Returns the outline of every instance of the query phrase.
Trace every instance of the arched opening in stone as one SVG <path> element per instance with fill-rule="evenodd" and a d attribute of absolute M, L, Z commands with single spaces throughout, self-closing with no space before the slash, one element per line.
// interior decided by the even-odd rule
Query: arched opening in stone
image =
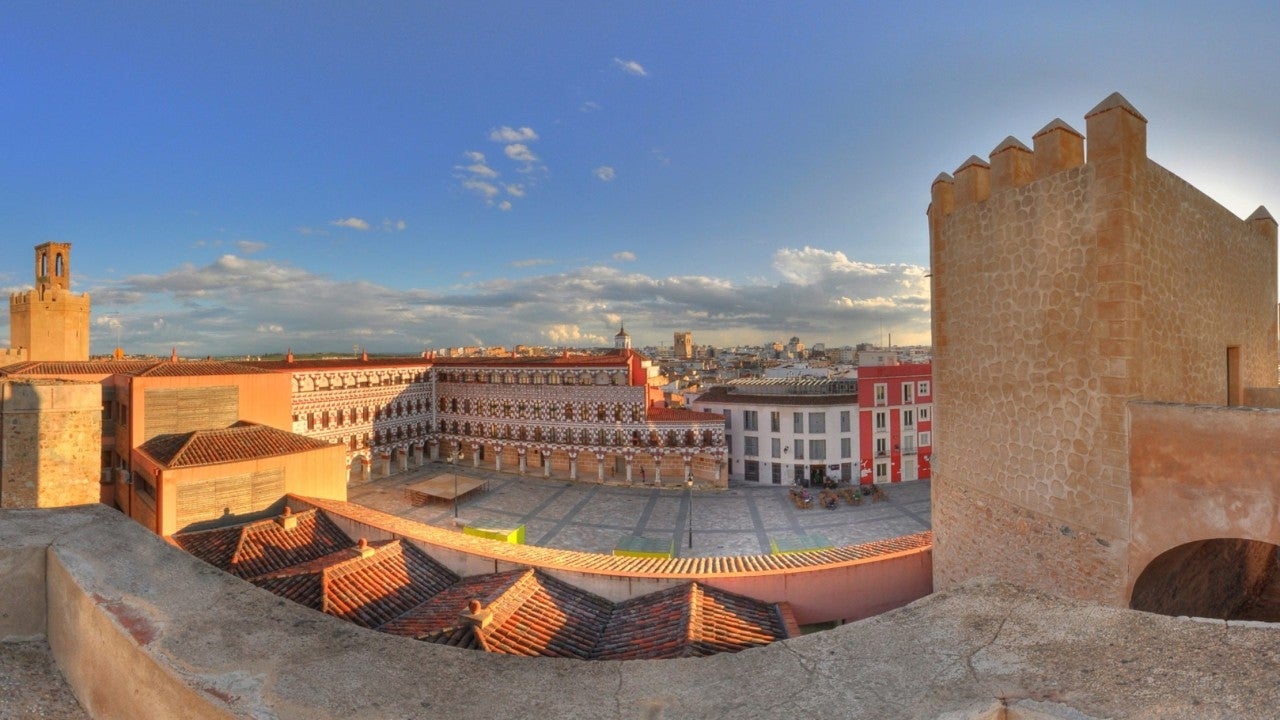
<path fill-rule="evenodd" d="M 1277 545 L 1265 542 L 1236 538 L 1198 540 L 1173 548 L 1156 557 L 1143 571 L 1136 581 L 1130 602 L 1130 608 L 1167 615 L 1280 622 L 1280 575 L 1277 571 Z"/>

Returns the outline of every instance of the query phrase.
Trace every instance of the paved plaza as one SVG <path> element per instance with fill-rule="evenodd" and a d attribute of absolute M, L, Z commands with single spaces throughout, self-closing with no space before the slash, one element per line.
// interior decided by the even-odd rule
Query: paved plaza
<path fill-rule="evenodd" d="M 631 536 L 674 541 L 677 557 L 768 554 L 771 540 L 782 541 L 819 534 L 833 546 L 857 544 L 931 529 L 929 481 L 915 481 L 884 486 L 887 502 L 864 501 L 859 507 L 842 504 L 834 510 L 817 507 L 798 509 L 792 504 L 786 486 L 733 485 L 726 490 L 688 490 L 669 488 L 607 486 L 493 472 L 431 462 L 417 469 L 349 488 L 349 501 L 378 510 L 439 527 L 456 528 L 453 506 L 446 504 L 416 506 L 407 501 L 404 487 L 435 476 L 450 473 L 489 480 L 489 491 L 465 499 L 457 510 L 460 522 L 490 527 L 525 526 L 527 544 L 610 554 L 622 537 Z M 690 497 L 692 501 L 693 549 L 688 549 Z"/>

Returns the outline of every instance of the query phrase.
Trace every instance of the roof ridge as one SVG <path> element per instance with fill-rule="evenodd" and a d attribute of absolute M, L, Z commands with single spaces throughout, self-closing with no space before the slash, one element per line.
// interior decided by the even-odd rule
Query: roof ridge
<path fill-rule="evenodd" d="M 684 616 L 685 625 L 684 634 L 686 649 L 693 644 L 699 642 L 701 638 L 702 600 L 701 586 L 694 581 L 689 583 L 685 593 L 686 606 Z"/>

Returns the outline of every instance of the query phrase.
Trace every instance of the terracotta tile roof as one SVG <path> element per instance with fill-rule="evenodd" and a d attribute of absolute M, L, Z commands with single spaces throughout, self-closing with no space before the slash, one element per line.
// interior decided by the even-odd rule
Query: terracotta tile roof
<path fill-rule="evenodd" d="M 525 570 L 514 570 L 501 573 L 494 573 L 463 578 L 432 598 L 430 602 L 424 603 L 382 626 L 381 630 L 393 634 L 423 639 L 451 630 L 459 626 L 461 613 L 467 610 L 469 601 L 476 598 L 486 607 L 501 593 L 518 580 Z"/>
<path fill-rule="evenodd" d="M 424 542 L 485 557 L 553 560 L 543 566 L 638 577 L 676 577 L 755 574 L 842 562 L 859 562 L 884 554 L 931 549 L 931 532 L 856 546 L 788 555 L 659 560 L 626 558 L 497 543 L 444 530 L 401 519 L 347 503 L 290 497 L 291 505 L 306 503 L 324 508 L 298 513 L 298 528 L 284 532 L 272 519 L 234 528 L 175 535 L 173 540 L 185 549 L 280 596 L 367 627 L 430 642 L 506 654 L 594 659 L 627 659 L 693 657 L 740 650 L 798 634 L 798 627 L 788 605 L 765 603 L 695 581 L 615 604 L 557 579 L 535 567 L 460 579 L 405 539 L 372 543 L 364 555 L 326 515 L 330 512 L 407 537 L 419 536 Z M 464 616 L 474 599 L 489 620 L 482 625 Z"/>
<path fill-rule="evenodd" d="M 595 657 L 599 659 L 648 659 L 705 656 L 722 652 L 734 652 L 788 637 L 789 631 L 778 606 L 696 583 L 687 584 L 635 598 L 618 604 L 601 638 Z"/>
<path fill-rule="evenodd" d="M 272 457 L 329 447 L 330 443 L 268 426 L 241 421 L 228 428 L 217 430 L 199 430 L 190 432 L 158 435 L 142 444 L 138 448 L 166 468 L 189 467 Z"/>
<path fill-rule="evenodd" d="M 28 361 L 5 366 L 0 372 L 6 375 L 95 375 L 106 376 L 118 374 L 133 374 L 155 363 L 155 361 L 127 361 L 99 360 L 97 361 L 69 361 L 65 362 L 51 361 Z"/>
<path fill-rule="evenodd" d="M 252 578 L 253 583 L 278 595 L 368 628 L 377 628 L 422 604 L 457 580 L 457 576 L 411 544 L 390 540 L 368 544 L 374 551 L 366 557 L 353 547 L 277 572 Z"/>
<path fill-rule="evenodd" d="M 698 411 L 681 408 L 649 408 L 647 415 L 648 420 L 654 422 L 718 422 L 723 424 L 725 418 L 722 414 Z"/>
<path fill-rule="evenodd" d="M 170 377 L 259 374 L 267 371 L 246 364 L 207 360 L 198 361 L 144 360 L 91 360 L 87 361 L 31 361 L 5 366 L 0 372 L 6 375 L 98 375 L 105 376 L 121 374 L 125 375 L 155 377 Z"/>
<path fill-rule="evenodd" d="M 296 359 L 292 361 L 283 360 L 257 361 L 239 361 L 235 364 L 273 372 L 315 370 L 335 370 L 396 367 L 426 369 L 432 364 L 432 360 L 419 356 L 409 356 L 405 357 L 371 357 L 367 359 L 352 358 Z"/>
<path fill-rule="evenodd" d="M 274 518 L 253 522 L 239 526 L 176 534 L 172 539 L 183 549 L 214 566 L 239 577 L 247 579 L 307 562 L 351 546 L 352 541 L 325 513 L 315 510 L 307 510 L 292 514 L 297 526 L 287 530 Z"/>
<path fill-rule="evenodd" d="M 600 636 L 612 612 L 612 604 L 606 600 L 535 570 L 530 569 L 523 572 L 515 583 L 484 609 L 493 613 L 492 624 L 476 631 L 482 648 L 491 652 L 515 655 L 591 659 Z"/>

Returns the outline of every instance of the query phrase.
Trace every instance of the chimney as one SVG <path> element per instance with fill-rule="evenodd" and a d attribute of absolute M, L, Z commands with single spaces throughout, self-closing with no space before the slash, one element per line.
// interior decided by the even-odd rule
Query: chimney
<path fill-rule="evenodd" d="M 281 515 L 276 517 L 275 521 L 283 530 L 288 531 L 294 530 L 297 526 L 298 522 L 297 516 L 293 515 L 291 507 L 285 506 Z"/>
<path fill-rule="evenodd" d="M 484 628 L 492 622 L 492 611 L 484 608 L 478 599 L 473 599 L 469 601 L 467 610 L 460 614 L 460 620 L 464 623 L 478 629 Z"/>
<path fill-rule="evenodd" d="M 375 549 L 369 545 L 366 538 L 362 537 L 359 540 L 355 551 L 360 558 L 368 558 L 375 554 Z"/>

